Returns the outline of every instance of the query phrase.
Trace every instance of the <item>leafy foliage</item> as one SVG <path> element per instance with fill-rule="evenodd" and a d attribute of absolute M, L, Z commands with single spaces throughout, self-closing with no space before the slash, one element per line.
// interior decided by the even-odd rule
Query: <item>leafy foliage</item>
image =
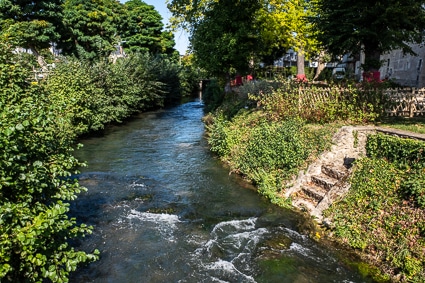
<path fill-rule="evenodd" d="M 156 63 L 157 59 L 147 55 L 135 55 L 130 58 L 119 60 L 114 64 L 107 61 L 102 61 L 95 63 L 66 60 L 57 64 L 57 66 L 48 77 L 45 83 L 47 88 L 50 92 L 52 101 L 60 107 L 58 114 L 65 116 L 72 123 L 74 134 L 80 134 L 102 129 L 108 123 L 120 122 L 137 112 L 164 105 L 165 91 L 165 84 L 160 82 L 157 74 L 160 69 Z"/>
<path fill-rule="evenodd" d="M 351 181 L 351 188 L 347 196 L 340 202 L 335 204 L 327 211 L 327 215 L 333 222 L 335 235 L 344 243 L 363 251 L 371 261 L 380 266 L 387 276 L 405 282 L 421 282 L 425 274 L 424 264 L 425 256 L 424 252 L 425 244 L 423 240 L 424 234 L 424 209 L 413 207 L 410 202 L 400 198 L 400 192 L 403 173 L 393 164 L 383 159 L 365 158 L 356 163 L 356 169 Z"/>
<path fill-rule="evenodd" d="M 43 49 L 50 47 L 51 42 L 57 42 L 60 38 L 60 33 L 64 31 L 62 22 L 63 8 L 63 0 L 45 1 L 15 1 L 8 0 L 0 2 L 0 21 L 1 33 L 3 37 L 17 46 L 29 49 L 37 56 Z M 43 66 L 43 62 L 38 62 Z"/>
<path fill-rule="evenodd" d="M 312 24 L 310 20 L 314 15 L 313 2 L 304 0 L 267 0 L 263 2 L 263 8 L 258 10 L 257 23 L 260 28 L 261 37 L 264 43 L 267 48 L 278 50 L 282 49 L 286 50 L 293 49 L 302 60 L 297 60 L 297 74 L 304 74 L 304 54 L 307 58 L 317 55 L 319 50 L 319 43 L 315 35 Z"/>
<path fill-rule="evenodd" d="M 334 224 L 336 235 L 344 242 L 355 248 L 363 250 L 378 264 L 382 266 L 384 271 L 393 278 L 397 278 L 404 282 L 421 282 L 425 274 L 424 262 L 425 258 L 424 248 L 425 224 L 425 192 L 424 188 L 425 180 L 425 165 L 422 159 L 425 143 L 417 140 L 407 139 L 381 134 L 369 135 L 366 146 L 368 157 L 357 162 L 355 171 L 351 181 L 351 189 L 346 198 L 332 206 L 327 213 Z"/>
<path fill-rule="evenodd" d="M 205 111 L 208 112 L 212 111 L 218 108 L 222 104 L 225 97 L 225 93 L 224 93 L 216 80 L 211 80 L 207 85 L 205 90 L 203 93 L 203 99 L 205 106 Z"/>
<path fill-rule="evenodd" d="M 211 146 L 211 150 L 220 156 L 224 161 L 228 162 L 232 170 L 245 176 L 256 184 L 260 192 L 273 202 L 282 205 L 288 205 L 288 201 L 279 196 L 283 189 L 285 184 L 298 170 L 306 165 L 306 161 L 328 146 L 330 141 L 329 131 L 324 131 L 322 127 L 312 128 L 297 119 L 289 119 L 276 122 L 271 121 L 260 111 L 241 110 L 229 120 L 220 107 L 211 118 L 212 122 L 208 126 L 208 141 Z"/>
<path fill-rule="evenodd" d="M 369 122 L 374 121 L 382 115 L 386 101 L 382 94 L 382 90 L 378 88 L 372 88 L 366 85 L 362 87 L 348 85 L 344 88 L 337 85 L 332 85 L 326 88 L 320 86 L 308 85 L 301 85 L 292 81 L 287 81 L 280 84 L 279 87 L 270 92 L 261 91 L 257 93 L 251 93 L 248 98 L 252 101 L 251 105 L 256 105 L 264 109 L 271 119 L 278 120 L 290 117 L 300 117 L 310 122 L 319 123 L 326 123 L 340 121 L 346 121 L 353 123 Z"/>
<path fill-rule="evenodd" d="M 359 54 L 360 50 L 365 51 L 365 71 L 379 69 L 380 65 L 379 60 L 379 55 L 384 52 L 399 48 L 406 52 L 412 52 L 411 48 L 408 44 L 414 42 L 421 43 L 423 39 L 423 31 L 425 28 L 425 14 L 424 1 L 412 0 L 405 0 L 370 1 L 364 0 L 360 1 L 340 0 L 317 0 L 318 16 L 314 18 L 319 33 L 319 37 L 329 52 L 334 55 L 339 56 L 343 54 Z"/>
<path fill-rule="evenodd" d="M 173 47 L 175 43 L 171 33 L 163 30 L 163 25 L 161 16 L 153 7 L 140 0 L 132 0 L 124 3 L 124 11 L 123 22 L 119 32 L 120 32 L 120 36 L 124 41 L 123 45 L 128 51 L 141 53 L 145 52 L 149 52 L 153 54 L 172 54 L 174 51 Z"/>
<path fill-rule="evenodd" d="M 389 162 L 396 163 L 401 168 L 425 168 L 425 143 L 419 140 L 407 139 L 402 139 L 397 137 L 381 134 L 377 134 L 368 137 L 368 141 L 366 149 L 369 156 L 373 158 L 386 158 Z"/>
<path fill-rule="evenodd" d="M 195 57 L 199 66 L 207 71 L 214 76 L 225 77 L 233 69 L 243 73 L 249 70 L 249 63 L 254 53 L 259 48 L 254 21 L 254 17 L 259 5 L 257 0 L 242 1 L 224 0 L 211 3 L 210 9 L 205 11 L 202 18 L 195 24 L 192 32 L 191 41 L 192 47 L 196 52 Z"/>
<path fill-rule="evenodd" d="M 61 129 L 67 129 L 71 126 L 65 118 L 58 115 L 57 104 L 52 104 L 46 89 L 37 83 L 29 81 L 30 74 L 18 57 L 12 55 L 7 47 L 2 43 L 0 50 L 0 88 L 2 92 L 0 99 L 0 211 L 0 277 L 2 282 L 43 282 L 44 278 L 56 282 L 67 282 L 69 273 L 75 270 L 79 264 L 97 259 L 97 251 L 91 254 L 75 250 L 69 244 L 69 240 L 90 233 L 92 228 L 82 224 L 77 224 L 75 219 L 69 219 L 67 215 L 69 208 L 68 202 L 74 200 L 79 192 L 85 190 L 75 180 L 68 178 L 82 164 L 72 156 L 74 139 L 66 135 L 67 131 L 62 134 Z"/>
<path fill-rule="evenodd" d="M 42 57 L 44 51 L 51 47 L 52 43 L 66 55 L 72 55 L 92 60 L 108 56 L 113 52 L 117 51 L 118 46 L 122 43 L 127 47 L 129 52 L 148 52 L 152 54 L 160 54 L 173 55 L 175 51 L 173 34 L 169 31 L 164 31 L 161 16 L 153 7 L 139 0 L 128 1 L 124 4 L 114 0 L 89 1 L 75 0 L 35 1 L 14 1 L 9 0 L 0 2 L 0 25 L 2 29 L 0 34 L 3 39 L 13 43 L 17 46 L 29 49 L 38 57 L 39 63 L 43 68 L 45 64 Z"/>
<path fill-rule="evenodd" d="M 391 136 L 379 134 L 368 137 L 367 150 L 369 156 L 376 159 L 383 158 L 396 166 L 402 171 L 401 176 L 403 176 L 400 186 L 400 193 L 408 200 L 410 200 L 415 203 L 421 208 L 425 209 L 425 166 L 424 157 L 425 143 L 421 141 L 409 139 L 403 139 Z"/>
<path fill-rule="evenodd" d="M 64 15 L 63 20 L 66 27 L 67 33 L 63 35 L 63 39 L 59 45 L 65 54 L 80 55 L 90 59 L 96 58 L 109 55 L 115 49 L 114 45 L 118 44 L 118 27 L 120 24 L 123 13 L 122 6 L 119 2 L 112 0 L 89 1 L 81 0 L 66 0 L 64 6 Z"/>
<path fill-rule="evenodd" d="M 180 67 L 181 69 L 179 74 L 180 86 L 181 91 L 183 96 L 188 96 L 193 95 L 195 91 L 200 91 L 200 80 L 206 77 L 204 73 L 194 64 L 194 58 L 193 54 L 186 54 L 180 58 Z"/>

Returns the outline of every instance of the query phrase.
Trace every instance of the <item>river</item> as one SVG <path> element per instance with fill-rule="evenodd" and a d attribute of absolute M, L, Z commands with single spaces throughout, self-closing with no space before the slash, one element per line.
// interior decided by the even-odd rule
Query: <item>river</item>
<path fill-rule="evenodd" d="M 80 142 L 85 146 L 76 152 L 77 158 L 88 163 L 88 167 L 82 169 L 79 178 L 80 184 L 88 188 L 71 207 L 72 215 L 82 222 L 94 226 L 93 234 L 82 239 L 77 245 L 82 249 L 90 251 L 97 247 L 101 252 L 100 260 L 80 269 L 71 277 L 70 282 L 105 282 L 122 283 L 134 282 L 151 283 L 248 282 L 286 283 L 373 282 L 345 264 L 348 254 L 318 243 L 300 232 L 307 221 L 301 216 L 290 210 L 277 207 L 258 195 L 253 187 L 229 172 L 209 151 L 204 135 L 203 106 L 200 101 L 192 101 L 173 108 L 141 114 L 124 125 L 110 128 L 103 136 L 87 138 Z"/>

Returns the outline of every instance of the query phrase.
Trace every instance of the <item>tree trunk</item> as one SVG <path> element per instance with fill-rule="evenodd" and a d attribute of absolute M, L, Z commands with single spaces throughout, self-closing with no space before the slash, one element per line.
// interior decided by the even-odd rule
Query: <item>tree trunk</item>
<path fill-rule="evenodd" d="M 305 66 L 305 57 L 303 49 L 299 49 L 297 53 L 297 73 L 296 77 L 297 81 L 302 82 L 307 82 L 307 79 L 305 75 L 305 69 L 304 64 Z"/>
<path fill-rule="evenodd" d="M 305 62 L 305 57 L 304 52 L 301 48 L 297 53 L 297 76 L 305 76 L 305 66 L 304 68 Z"/>
<path fill-rule="evenodd" d="M 364 52 L 365 58 L 365 62 L 363 66 L 362 65 L 364 72 L 372 72 L 379 71 L 380 66 L 381 68 L 380 56 L 380 52 L 373 48 L 368 49 L 366 46 Z"/>
<path fill-rule="evenodd" d="M 313 79 L 314 80 L 316 80 L 319 76 L 321 72 L 325 69 L 326 65 L 323 59 L 324 59 L 323 56 L 324 58 L 324 53 L 322 50 L 319 55 L 318 63 L 318 67 L 317 67 L 315 75 Z"/>

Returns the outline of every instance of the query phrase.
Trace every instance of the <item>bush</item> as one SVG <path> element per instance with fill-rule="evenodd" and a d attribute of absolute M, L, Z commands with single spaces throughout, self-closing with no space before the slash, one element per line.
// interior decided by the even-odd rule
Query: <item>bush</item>
<path fill-rule="evenodd" d="M 421 141 L 410 139 L 404 139 L 392 136 L 381 134 L 376 134 L 368 137 L 366 148 L 368 155 L 372 158 L 378 159 L 382 158 L 389 161 L 400 169 L 400 174 L 402 177 L 400 185 L 400 192 L 406 199 L 411 200 L 421 208 L 425 208 L 425 143 Z"/>
<path fill-rule="evenodd" d="M 78 135 L 92 131 L 103 129 L 104 125 L 109 123 L 120 122 L 137 112 L 164 106 L 165 84 L 161 83 L 152 69 L 154 65 L 150 56 L 138 54 L 130 59 L 117 60 L 116 65 L 107 61 L 91 62 L 83 62 L 72 59 L 64 59 L 58 63 L 43 83 L 45 83 L 53 103 L 58 106 L 58 113 L 70 121 L 75 128 L 74 134 Z"/>
<path fill-rule="evenodd" d="M 366 148 L 369 157 L 374 158 L 384 158 L 393 163 L 397 164 L 401 168 L 414 168 L 418 169 L 425 168 L 425 143 L 419 140 L 405 139 L 379 133 L 377 134 L 368 136 Z"/>
<path fill-rule="evenodd" d="M 92 254 L 74 250 L 68 243 L 71 239 L 91 233 L 92 228 L 82 224 L 78 225 L 75 219 L 68 219 L 69 202 L 75 199 L 77 194 L 85 189 L 68 177 L 82 164 L 72 156 L 74 135 L 68 136 L 70 124 L 62 113 L 62 105 L 52 102 L 45 87 L 30 79 L 34 76 L 25 66 L 16 55 L 12 54 L 4 44 L 0 44 L 0 88 L 2 92 L 0 96 L 0 246 L 0 282 L 42 282 L 46 279 L 56 282 L 67 282 L 69 273 L 75 270 L 79 264 L 97 259 L 97 250 Z"/>
<path fill-rule="evenodd" d="M 68 218 L 69 203 L 77 198 L 77 194 L 85 190 L 71 175 L 78 173 L 75 169 L 84 165 L 72 155 L 76 138 L 81 134 L 101 129 L 108 123 L 119 122 L 136 112 L 163 106 L 167 84 L 160 81 L 176 78 L 178 69 L 166 62 L 153 64 L 154 59 L 147 55 L 139 55 L 128 59 L 118 60 L 116 65 L 106 61 L 96 62 L 83 62 L 67 58 L 55 63 L 56 67 L 42 81 L 35 81 L 28 62 L 10 51 L 6 45 L 0 42 L 0 146 L 0 282 L 68 282 L 68 277 L 80 264 L 96 260 L 98 256 L 97 250 L 91 253 L 75 250 L 69 243 L 74 239 L 91 233 L 92 229 L 84 224 L 77 224 L 76 219 Z"/>
<path fill-rule="evenodd" d="M 259 192 L 267 197 L 274 203 L 282 205 L 288 205 L 288 200 L 278 197 L 287 181 L 302 168 L 306 166 L 308 160 L 329 146 L 332 132 L 319 127 L 313 128 L 296 119 L 290 119 L 278 122 L 272 122 L 260 111 L 242 109 L 230 119 L 221 111 L 216 111 L 209 126 L 207 124 L 208 134 L 208 140 L 212 151 L 219 155 L 221 159 L 229 163 L 231 170 L 243 175 L 258 186 Z"/>
<path fill-rule="evenodd" d="M 73 128 L 68 133 L 76 136 L 91 131 L 95 131 L 103 128 L 104 124 L 108 120 L 106 113 L 102 112 L 102 109 L 106 108 L 106 99 L 104 95 L 103 90 L 94 84 L 90 63 L 81 62 L 74 60 L 65 60 L 67 61 L 57 62 L 55 67 L 44 82 L 48 91 L 50 92 L 50 98 L 52 102 L 57 108 L 57 116 L 61 116 L 66 120 L 70 122 Z"/>
<path fill-rule="evenodd" d="M 301 85 L 293 81 L 286 81 L 277 89 L 269 93 L 259 93 L 249 97 L 253 101 L 252 105 L 260 105 L 274 120 L 285 119 L 289 117 L 299 117 L 313 123 L 328 123 L 338 121 L 342 121 L 352 123 L 358 123 L 373 122 L 382 115 L 385 103 L 381 89 L 366 87 L 361 88 L 350 86 L 341 87 L 336 85 L 332 85 L 325 88 L 320 86 L 310 85 Z"/>
<path fill-rule="evenodd" d="M 271 123 L 267 121 L 259 121 L 258 125 L 252 128 L 246 144 L 236 157 L 235 166 L 244 174 L 249 176 L 261 169 L 267 172 L 279 171 L 283 178 L 287 177 L 295 173 L 293 170 L 299 168 L 307 159 L 309 152 L 305 149 L 302 131 L 299 130 L 304 126 L 299 121 L 293 120 L 288 120 L 281 123 Z"/>
<path fill-rule="evenodd" d="M 361 249 L 367 254 L 391 276 L 403 282 L 421 282 L 425 275 L 424 265 L 425 259 L 425 243 L 422 239 L 425 235 L 425 168 L 423 160 L 423 152 L 425 143 L 417 140 L 407 139 L 381 134 L 369 135 L 366 146 L 368 157 L 357 161 L 354 174 L 351 180 L 351 188 L 348 194 L 341 202 L 333 204 L 331 208 L 326 212 L 335 226 L 335 234 L 345 243 L 355 248 Z"/>
<path fill-rule="evenodd" d="M 216 80 L 211 80 L 207 85 L 202 95 L 202 98 L 205 105 L 205 111 L 208 112 L 213 111 L 219 107 L 223 102 L 225 97 L 225 93 L 224 92 L 221 88 Z"/>

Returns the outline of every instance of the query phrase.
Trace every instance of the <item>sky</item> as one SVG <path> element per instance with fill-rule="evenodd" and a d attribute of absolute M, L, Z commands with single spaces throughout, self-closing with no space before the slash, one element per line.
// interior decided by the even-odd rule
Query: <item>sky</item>
<path fill-rule="evenodd" d="M 154 6 L 157 11 L 159 12 L 163 19 L 164 26 L 166 26 L 171 15 L 170 11 L 167 9 L 166 4 L 166 0 L 141 0 L 147 4 Z M 178 31 L 174 34 L 176 45 L 175 47 L 177 51 L 178 50 L 181 55 L 185 54 L 189 44 L 188 36 L 186 32 L 182 31 Z M 123 0 L 120 0 L 121 3 L 125 3 L 127 1 Z"/>

